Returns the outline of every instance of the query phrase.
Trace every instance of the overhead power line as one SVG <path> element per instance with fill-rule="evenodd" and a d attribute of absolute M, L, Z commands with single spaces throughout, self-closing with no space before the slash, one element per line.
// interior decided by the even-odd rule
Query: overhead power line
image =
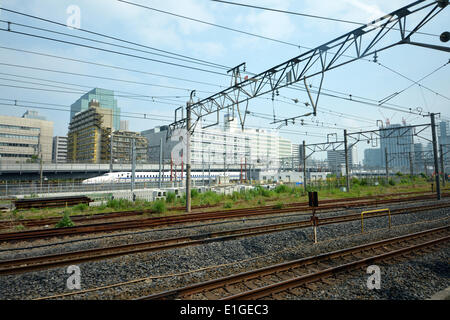
<path fill-rule="evenodd" d="M 104 48 L 96 47 L 90 45 L 59 39 L 29 33 L 17 31 L 10 29 L 0 28 L 0 31 L 22 35 L 60 43 L 72 45 L 90 49 L 124 56 L 154 62 L 182 68 L 189 69 L 227 77 L 231 77 L 226 74 L 214 71 L 186 65 L 146 57 L 114 50 Z M 1 21 L 7 23 L 10 21 Z"/>
<path fill-rule="evenodd" d="M 40 52 L 26 50 L 14 48 L 0 46 L 0 50 L 1 49 L 19 52 L 36 55 L 57 59 L 92 65 L 97 66 L 118 70 L 142 74 L 170 79 L 175 80 L 211 86 L 218 87 L 222 88 L 222 86 L 206 82 L 203 82 L 190 79 L 186 79 L 162 74 L 153 73 L 141 70 L 132 69 L 123 67 L 99 63 L 85 60 L 71 58 L 48 54 Z"/>
<path fill-rule="evenodd" d="M 193 61 L 202 62 L 202 63 L 226 69 L 231 69 L 227 66 L 226 66 L 212 62 L 201 59 L 195 58 L 188 56 L 157 48 L 150 46 L 145 45 L 131 41 L 97 32 L 81 28 L 77 28 L 77 30 L 82 32 L 87 33 L 106 38 L 117 41 L 134 45 L 140 47 L 150 49 L 155 51 L 164 53 L 172 55 L 175 57 L 185 58 Z M 67 25 L 56 21 L 17 11 L 9 9 L 2 7 L 1 10 L 5 11 L 35 19 L 49 23 L 64 27 L 67 27 Z M 150 54 L 155 54 L 154 52 Z"/>
<path fill-rule="evenodd" d="M 281 13 L 300 16 L 317 19 L 328 21 L 331 21 L 356 25 L 363 26 L 367 24 L 367 23 L 358 22 L 354 21 L 347 20 L 322 16 L 290 11 L 271 8 L 260 6 L 253 5 L 242 3 L 238 3 L 229 1 L 217 0 L 212 0 L 210 1 L 217 2 L 232 5 L 246 7 L 256 9 Z M 440 37 L 440 35 L 422 32 L 418 32 L 416 33 L 435 37 Z"/>
<path fill-rule="evenodd" d="M 0 98 L 1 101 L 8 101 L 12 103 L 1 103 L 0 101 L 0 106 L 16 107 L 25 108 L 47 110 L 65 112 L 70 112 L 70 106 L 61 105 L 55 104 L 51 104 L 42 102 L 8 99 Z M 163 121 L 166 123 L 170 123 L 173 118 L 169 116 L 158 115 L 142 113 L 126 112 L 119 113 L 113 113 L 113 116 L 119 116 L 126 118 L 131 118 L 145 120 L 151 120 Z M 315 133 L 311 133 L 292 130 L 275 130 L 281 133 L 293 134 L 296 135 L 323 138 L 327 136 L 321 135 Z M 21 102 L 26 103 L 36 104 L 39 106 L 21 104 Z M 248 128 L 259 129 L 261 127 L 249 126 Z M 63 107 L 67 109 L 53 108 L 58 106 Z M 136 115 L 140 115 L 139 117 Z M 41 107 L 46 106 L 48 107 Z"/>
<path fill-rule="evenodd" d="M 230 31 L 255 37 L 275 42 L 299 48 L 307 48 L 297 44 L 284 41 L 269 37 L 264 36 L 249 32 L 217 24 L 201 20 L 170 12 L 151 7 L 136 3 L 122 0 L 117 0 L 118 1 L 130 5 L 143 8 L 157 12 L 162 13 L 180 18 L 192 21 L 203 24 L 212 26 Z"/>
<path fill-rule="evenodd" d="M 428 74 L 417 81 L 414 81 L 398 73 L 398 74 L 407 79 L 414 82 L 411 85 L 400 91 L 396 92 L 393 94 L 379 101 L 380 105 L 381 105 L 406 91 L 415 85 L 416 85 L 420 86 L 418 87 L 427 88 L 419 83 L 434 74 L 445 67 L 449 64 L 450 64 L 450 59 L 449 61 L 434 70 Z M 430 89 L 428 90 L 430 90 L 437 95 L 438 95 L 448 100 L 450 100 L 450 98 L 449 98 Z"/>
<path fill-rule="evenodd" d="M 96 79 L 113 81 L 118 82 L 126 83 L 143 85 L 153 87 L 157 87 L 161 88 L 177 90 L 190 92 L 193 89 L 189 88 L 185 88 L 170 86 L 156 84 L 136 81 L 127 80 L 118 78 L 105 77 L 79 73 L 72 72 L 52 69 L 35 67 L 22 65 L 13 64 L 5 63 L 0 62 L 0 65 L 11 67 L 26 69 L 38 71 L 44 71 L 54 73 L 84 77 Z M 198 92 L 210 93 L 212 92 L 198 90 Z"/>

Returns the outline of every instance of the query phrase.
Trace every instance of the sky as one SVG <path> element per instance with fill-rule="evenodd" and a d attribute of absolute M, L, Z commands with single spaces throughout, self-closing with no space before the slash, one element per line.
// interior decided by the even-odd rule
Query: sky
<path fill-rule="evenodd" d="M 129 0 L 158 10 L 151 10 L 114 0 L 79 1 L 53 0 L 1 0 L 0 7 L 58 22 L 63 26 L 0 10 L 0 104 L 0 114 L 20 116 L 28 109 L 37 111 L 54 123 L 54 135 L 67 135 L 69 120 L 69 106 L 85 92 L 97 87 L 115 90 L 122 113 L 121 119 L 130 121 L 129 130 L 142 131 L 173 122 L 175 109 L 186 105 L 191 90 L 196 90 L 196 99 L 206 98 L 230 86 L 230 78 L 226 73 L 227 69 L 246 62 L 246 75 L 258 74 L 293 58 L 357 28 L 357 25 L 268 11 L 205 0 Z M 327 134 L 336 133 L 341 141 L 344 128 L 351 132 L 377 129 L 377 120 L 393 123 L 423 124 L 431 122 L 429 117 L 410 113 L 409 109 L 424 115 L 432 112 L 441 114 L 439 121 L 450 119 L 450 70 L 449 53 L 403 44 L 378 53 L 378 64 L 373 62 L 374 56 L 359 60 L 325 73 L 323 87 L 324 93 L 339 92 L 341 97 L 358 97 L 379 101 L 397 92 L 402 92 L 388 101 L 399 111 L 324 95 L 320 95 L 317 117 L 309 116 L 279 129 L 281 136 L 299 144 L 304 141 L 308 144 L 327 142 Z M 313 1 L 267 0 L 261 1 L 247 0 L 242 3 L 327 17 L 366 23 L 409 4 L 411 0 L 335 0 Z M 249 127 L 278 129 L 279 124 L 271 124 L 273 118 L 282 119 L 300 116 L 312 110 L 304 104 L 310 100 L 304 91 L 293 88 L 281 89 L 273 102 L 271 94 L 250 100 L 249 106 L 250 114 L 245 124 Z M 415 35 L 414 41 L 446 46 L 436 35 L 449 30 L 450 12 L 449 6 L 421 29 L 426 34 Z M 10 30 L 87 45 L 91 48 L 8 32 L 6 21 L 61 32 L 57 34 L 12 24 Z M 264 39 L 163 13 L 161 10 L 277 40 Z M 142 45 L 138 46 L 108 39 L 65 26 L 68 22 L 73 27 L 79 20 L 80 28 Z M 408 27 L 413 29 L 426 10 L 408 17 Z M 387 44 L 399 41 L 399 34 L 393 32 L 383 40 Z M 104 41 L 112 44 L 101 44 L 79 38 L 71 38 L 60 33 Z M 372 144 L 358 143 L 359 160 L 363 160 L 363 150 Z M 315 88 L 320 84 L 320 75 L 307 81 Z M 79 19 L 74 19 L 73 5 L 79 8 Z M 96 47 L 128 54 L 124 55 L 97 50 Z M 438 68 L 440 69 L 417 84 L 413 84 Z M 28 108 L 9 105 L 15 100 Z M 202 60 L 201 64 L 192 63 L 191 58 Z M 315 158 L 324 158 L 327 154 L 316 154 Z M 69 61 L 54 56 L 75 59 Z M 211 67 L 211 62 L 222 67 Z M 354 55 L 354 50 L 347 53 Z M 46 55 L 33 54 L 29 51 Z"/>

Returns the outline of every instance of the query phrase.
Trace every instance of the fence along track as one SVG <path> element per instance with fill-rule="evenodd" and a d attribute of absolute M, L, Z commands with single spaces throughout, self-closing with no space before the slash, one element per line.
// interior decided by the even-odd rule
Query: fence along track
<path fill-rule="evenodd" d="M 138 298 L 138 300 L 181 299 L 185 300 L 196 299 L 224 299 L 228 300 L 239 299 L 259 299 L 309 283 L 320 280 L 340 272 L 364 266 L 374 262 L 420 249 L 450 240 L 450 226 L 446 226 L 403 236 L 397 237 L 367 244 L 310 257 L 300 259 L 234 275 L 204 282 L 164 292 Z"/>
<path fill-rule="evenodd" d="M 131 254 L 159 251 L 177 248 L 204 244 L 212 242 L 234 240 L 240 238 L 296 229 L 310 227 L 312 223 L 308 220 L 266 225 L 248 228 L 243 228 L 216 232 L 192 236 L 188 236 L 149 241 L 104 248 L 100 248 L 56 254 L 40 256 L 28 258 L 0 261 L 0 275 L 19 273 L 71 264 L 104 259 Z M 351 214 L 349 215 L 339 216 L 327 218 L 322 218 L 318 220 L 318 226 L 360 220 L 360 214 Z M 395 215 L 422 211 L 432 209 L 450 207 L 450 203 L 445 204 L 439 204 L 422 206 L 414 208 L 404 208 L 392 210 L 390 215 Z M 378 213 L 366 218 L 369 219 L 386 216 L 386 213 Z"/>

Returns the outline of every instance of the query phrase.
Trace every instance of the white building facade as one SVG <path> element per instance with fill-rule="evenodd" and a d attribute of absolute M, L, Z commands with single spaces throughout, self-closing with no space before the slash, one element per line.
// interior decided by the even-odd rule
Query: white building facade
<path fill-rule="evenodd" d="M 255 168 L 278 170 L 279 166 L 280 152 L 280 139 L 278 132 L 264 129 L 246 129 L 243 131 L 237 124 L 236 120 L 229 121 L 226 115 L 224 128 L 218 127 L 204 129 L 197 127 L 191 138 L 191 163 L 194 165 L 221 165 L 225 168 L 232 166 L 251 165 Z M 167 139 L 168 129 L 167 125 L 142 132 L 149 142 L 149 159 L 154 162 L 158 162 L 160 154 L 159 151 L 162 143 L 162 158 L 166 161 L 171 160 L 172 152 L 179 142 L 172 137 Z"/>

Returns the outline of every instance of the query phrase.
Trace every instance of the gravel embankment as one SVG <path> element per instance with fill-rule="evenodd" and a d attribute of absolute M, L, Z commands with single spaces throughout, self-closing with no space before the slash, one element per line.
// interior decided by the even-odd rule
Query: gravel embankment
<path fill-rule="evenodd" d="M 370 275 L 366 273 L 366 269 L 353 270 L 350 275 L 338 275 L 336 279 L 336 283 L 331 285 L 318 284 L 317 289 L 313 290 L 304 287 L 295 289 L 293 293 L 282 293 L 282 298 L 288 300 L 309 300 L 313 299 L 334 300 L 338 299 L 355 300 L 416 300 L 418 299 L 423 300 L 428 299 L 436 293 L 450 287 L 450 246 L 447 244 L 430 253 L 425 253 L 418 255 L 412 259 L 403 262 L 393 263 L 378 263 L 381 273 L 381 278 L 380 289 L 368 289 L 367 285 L 367 281 Z"/>
<path fill-rule="evenodd" d="M 171 277 L 70 297 L 74 299 L 108 299 L 129 298 L 152 293 L 205 280 L 272 264 L 351 246 L 426 229 L 450 224 L 450 208 L 392 217 L 392 225 L 396 226 L 418 222 L 427 222 L 410 226 L 396 227 L 391 230 L 370 231 L 387 227 L 387 217 L 369 219 L 365 221 L 365 230 L 370 233 L 360 235 L 361 226 L 359 221 L 336 225 L 319 226 L 318 234 L 320 243 L 316 245 L 311 243 L 312 233 L 311 228 L 280 232 L 249 238 L 223 242 L 217 242 L 199 246 L 168 250 L 163 252 L 144 253 L 120 257 L 102 261 L 80 263 L 81 273 L 82 289 L 86 289 L 145 277 L 172 274 L 218 265 L 239 262 L 229 266 L 202 271 L 176 277 Z M 0 299 L 29 299 L 67 292 L 66 281 L 69 276 L 64 267 L 18 275 L 0 276 Z M 166 237 L 172 232 L 171 236 L 180 235 L 177 233 L 202 233 L 212 229 L 223 228 L 232 228 L 246 226 L 268 223 L 269 220 L 247 220 L 244 224 L 241 220 L 231 224 L 215 224 L 193 229 L 178 229 L 150 232 L 125 236 L 120 240 L 109 238 L 90 242 L 86 241 L 64 245 L 72 249 L 86 246 L 111 245 L 116 242 L 146 240 Z M 422 271 L 418 270 L 417 276 L 423 284 L 425 294 L 434 293 L 440 290 L 432 282 L 424 280 L 420 275 Z M 31 255 L 60 251 L 66 247 L 61 246 L 31 249 Z M 299 217 L 290 216 L 273 219 L 269 223 L 290 221 Z M 12 254 L 17 257 L 18 253 L 28 256 L 29 252 L 3 252 L 1 258 L 4 259 Z M 244 262 L 239 261 L 257 257 L 262 258 Z M 328 240 L 344 236 L 348 237 L 332 241 Z M 443 218 L 447 220 L 430 221 Z M 287 252 L 287 248 L 295 248 Z M 443 259 L 448 259 L 448 253 Z"/>
<path fill-rule="evenodd" d="M 158 239 L 177 237 L 206 234 L 213 232 L 249 227 L 255 227 L 270 224 L 282 223 L 305 220 L 309 220 L 310 215 L 305 215 L 305 213 L 290 213 L 286 214 L 278 214 L 270 216 L 262 216 L 250 218 L 236 218 L 225 221 L 184 224 L 180 226 L 173 226 L 140 231 L 133 230 L 75 236 L 59 238 L 37 240 L 29 242 L 1 243 L 0 260 L 16 259 L 39 255 L 57 254 L 62 252 L 84 250 L 145 241 L 160 240 Z M 321 212 L 317 215 L 322 218 L 346 214 L 359 213 L 363 210 L 360 208 L 355 208 L 344 210 L 337 210 L 333 212 Z M 397 203 L 388 207 L 394 209 L 397 207 L 421 205 L 433 202 L 428 201 L 424 201 L 413 204 L 409 203 L 401 205 Z M 364 210 L 377 209 L 373 207 L 364 209 Z"/>

